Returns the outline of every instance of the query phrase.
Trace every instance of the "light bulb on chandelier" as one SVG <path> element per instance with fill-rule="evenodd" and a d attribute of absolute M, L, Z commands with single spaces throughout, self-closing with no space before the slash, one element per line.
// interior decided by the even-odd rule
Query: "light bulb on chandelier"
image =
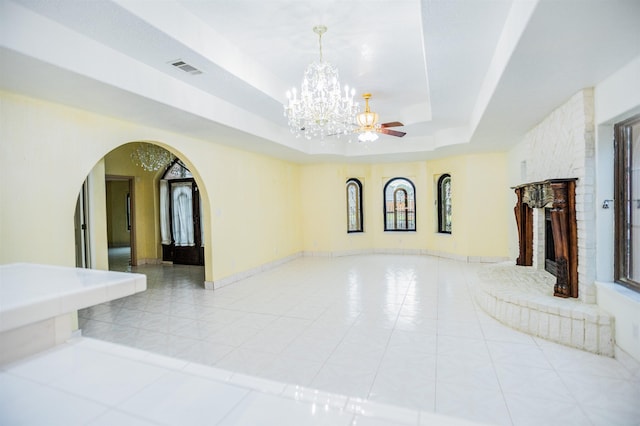
<path fill-rule="evenodd" d="M 313 28 L 314 33 L 319 35 L 319 61 L 310 63 L 306 70 L 299 95 L 296 87 L 287 92 L 287 103 L 284 107 L 284 114 L 287 118 L 290 130 L 297 136 L 303 136 L 308 139 L 330 135 L 338 135 L 351 133 L 358 109 L 358 103 L 353 101 L 355 90 L 347 85 L 342 89 L 340 85 L 338 71 L 332 64 L 323 61 L 322 48 L 322 36 L 327 30 L 326 26 L 319 25 Z"/>

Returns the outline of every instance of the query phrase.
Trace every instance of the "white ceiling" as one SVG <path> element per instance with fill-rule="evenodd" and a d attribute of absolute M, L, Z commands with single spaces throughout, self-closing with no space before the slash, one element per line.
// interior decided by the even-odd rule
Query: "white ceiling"
<path fill-rule="evenodd" d="M 422 159 L 457 153 L 505 149 L 578 90 L 595 85 L 640 54 L 640 0 L 274 0 L 182 0 L 172 1 L 90 0 L 0 0 L 0 88 L 105 114 L 301 162 L 332 160 L 365 161 L 396 161 Z M 407 136 L 399 138 L 384 135 L 373 143 L 350 142 L 345 138 L 306 141 L 290 135 L 282 107 L 287 89 L 300 84 L 305 67 L 318 57 L 318 39 L 311 29 L 321 23 L 329 28 L 323 39 L 323 58 L 338 67 L 342 83 L 355 87 L 358 93 L 372 92 L 371 108 L 380 114 L 381 121 L 403 121 Z M 169 64 L 178 58 L 203 71 L 200 75 L 190 75 Z"/>

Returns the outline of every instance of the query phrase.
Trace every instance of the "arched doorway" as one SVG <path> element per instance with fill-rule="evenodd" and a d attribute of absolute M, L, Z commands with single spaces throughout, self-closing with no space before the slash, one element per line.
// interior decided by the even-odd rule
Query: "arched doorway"
<path fill-rule="evenodd" d="M 93 268 L 130 271 L 132 267 L 161 263 L 165 260 L 170 262 L 194 265 L 205 265 L 203 230 L 205 226 L 201 218 L 208 205 L 201 203 L 198 175 L 190 172 L 191 163 L 177 158 L 171 152 L 171 159 L 159 168 L 155 170 L 143 167 L 132 158 L 133 154 L 146 146 L 152 146 L 154 151 L 161 150 L 168 151 L 156 144 L 144 142 L 134 142 L 121 145 L 107 153 L 94 167 L 89 173 L 87 180 L 80 191 L 75 212 L 76 234 L 77 266 Z M 191 187 L 190 198 L 192 202 L 193 244 L 179 247 L 192 247 L 196 255 L 181 253 L 187 249 L 178 249 L 178 256 L 165 257 L 159 226 L 160 220 L 160 207 L 159 202 L 160 182 L 166 178 L 170 181 L 181 182 L 184 187 Z M 113 225 L 129 231 L 131 252 L 129 259 L 124 268 L 113 269 L 108 246 L 113 243 L 111 235 Z M 108 199 L 109 181 L 126 181 L 129 185 L 126 202 L 121 202 L 120 197 L 114 197 L 116 207 L 124 209 L 126 220 L 115 221 L 109 226 L 107 222 L 111 214 Z M 170 230 L 168 248 L 173 248 L 177 245 Z M 182 201 L 187 196 L 182 193 Z"/>

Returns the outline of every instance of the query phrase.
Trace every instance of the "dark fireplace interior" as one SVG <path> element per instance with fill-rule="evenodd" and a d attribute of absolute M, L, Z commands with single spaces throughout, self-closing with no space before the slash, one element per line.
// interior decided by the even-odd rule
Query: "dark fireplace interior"
<path fill-rule="evenodd" d="M 545 208 L 545 270 L 552 274 L 552 275 L 557 276 L 557 265 L 555 257 L 555 251 L 553 235 L 551 217 L 551 208 Z"/>

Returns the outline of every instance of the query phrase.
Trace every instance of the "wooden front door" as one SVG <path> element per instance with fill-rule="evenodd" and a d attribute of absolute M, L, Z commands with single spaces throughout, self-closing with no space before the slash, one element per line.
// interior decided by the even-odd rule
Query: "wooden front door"
<path fill-rule="evenodd" d="M 202 243 L 199 190 L 193 178 L 174 179 L 169 182 L 171 245 L 163 245 L 163 260 L 171 261 L 176 264 L 204 265 L 204 252 Z"/>

